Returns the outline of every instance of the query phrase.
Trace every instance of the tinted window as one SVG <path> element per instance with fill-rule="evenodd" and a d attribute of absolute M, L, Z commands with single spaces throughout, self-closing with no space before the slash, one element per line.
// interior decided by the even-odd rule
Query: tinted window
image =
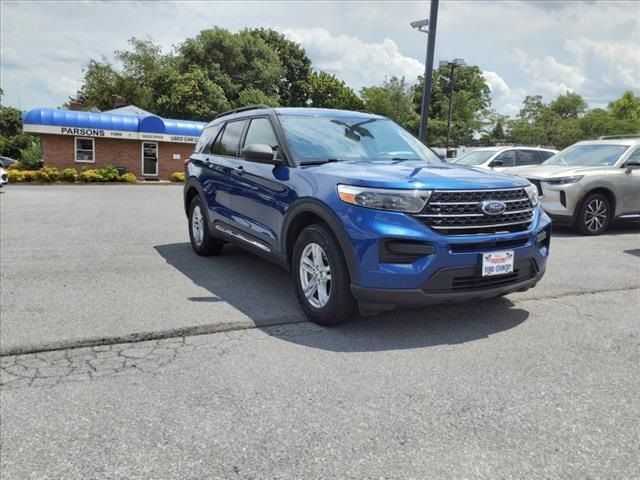
<path fill-rule="evenodd" d="M 519 166 L 540 164 L 542 159 L 538 156 L 538 152 L 531 150 L 518 150 L 517 155 L 517 165 Z"/>
<path fill-rule="evenodd" d="M 211 126 L 204 129 L 201 134 L 194 150 L 198 153 L 210 153 L 212 143 L 220 129 L 220 125 L 214 125 L 216 126 Z"/>
<path fill-rule="evenodd" d="M 555 153 L 551 151 L 538 151 L 538 153 L 541 157 L 543 161 L 549 158 L 554 155 L 555 155 Z"/>
<path fill-rule="evenodd" d="M 218 138 L 213 146 L 212 153 L 227 156 L 237 156 L 238 149 L 241 135 L 243 131 L 246 121 L 236 121 L 227 123 L 222 133 Z"/>
<path fill-rule="evenodd" d="M 515 150 L 509 150 L 502 153 L 495 158 L 494 161 L 501 161 L 503 165 L 495 165 L 501 167 L 511 167 L 515 166 L 516 154 Z"/>
<path fill-rule="evenodd" d="M 245 146 L 253 144 L 263 144 L 268 145 L 275 149 L 279 145 L 276 136 L 269 119 L 265 118 L 258 118 L 256 119 L 252 119 L 248 129 L 244 144 Z"/>

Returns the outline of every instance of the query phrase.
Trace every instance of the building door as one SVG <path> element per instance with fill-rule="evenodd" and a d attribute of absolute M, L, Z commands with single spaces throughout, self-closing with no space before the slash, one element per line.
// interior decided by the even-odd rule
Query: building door
<path fill-rule="evenodd" d="M 154 142 L 142 142 L 142 176 L 158 176 L 158 144 Z"/>

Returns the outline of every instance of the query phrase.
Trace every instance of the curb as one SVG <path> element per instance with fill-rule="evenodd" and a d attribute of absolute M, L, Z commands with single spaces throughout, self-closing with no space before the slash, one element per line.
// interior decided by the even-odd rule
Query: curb
<path fill-rule="evenodd" d="M 17 355 L 30 354 L 52 351 L 126 343 L 134 343 L 152 340 L 219 333 L 230 331 L 244 330 L 302 323 L 307 323 L 307 320 L 279 320 L 258 325 L 251 322 L 239 322 L 208 324 L 150 332 L 140 332 L 110 337 L 93 337 L 70 340 L 63 340 L 34 345 L 22 345 L 6 348 L 0 348 L 0 357 Z"/>

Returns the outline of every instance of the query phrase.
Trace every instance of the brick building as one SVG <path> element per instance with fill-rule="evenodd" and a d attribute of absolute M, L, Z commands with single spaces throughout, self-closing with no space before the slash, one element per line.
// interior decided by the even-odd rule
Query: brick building
<path fill-rule="evenodd" d="M 51 109 L 34 109 L 23 114 L 23 131 L 41 134 L 44 166 L 61 169 L 70 168 L 100 168 L 109 165 L 121 167 L 140 178 L 153 179 L 166 179 L 171 173 L 183 170 L 183 161 L 190 155 L 205 123 L 161 118 L 132 105 L 104 112 L 93 112 Z"/>

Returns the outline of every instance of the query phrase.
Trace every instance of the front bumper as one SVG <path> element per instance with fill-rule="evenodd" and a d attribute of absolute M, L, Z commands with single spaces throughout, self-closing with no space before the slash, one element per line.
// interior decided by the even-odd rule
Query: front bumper
<path fill-rule="evenodd" d="M 351 291 L 364 310 L 382 310 L 400 306 L 415 306 L 489 298 L 533 287 L 544 275 L 550 244 L 551 220 L 540 208 L 536 209 L 531 227 L 526 231 L 494 234 L 458 235 L 442 235 L 408 215 L 354 207 L 342 219 L 352 243 L 359 271 L 355 281 L 351 286 Z M 481 273 L 481 259 L 484 252 L 514 250 L 514 271 L 520 271 L 519 275 L 490 277 L 482 278 Z M 383 254 L 385 242 L 414 242 L 430 247 L 430 252 L 406 262 L 387 260 Z M 545 231 L 547 239 L 543 242 L 537 236 Z"/>
<path fill-rule="evenodd" d="M 526 280 L 496 287 L 456 292 L 433 293 L 422 289 L 385 289 L 367 288 L 351 284 L 351 292 L 364 310 L 372 310 L 372 311 L 393 309 L 397 306 L 416 307 L 439 304 L 456 303 L 489 299 L 510 293 L 524 291 L 534 287 L 544 274 L 544 270 L 541 270 L 532 277 Z"/>

